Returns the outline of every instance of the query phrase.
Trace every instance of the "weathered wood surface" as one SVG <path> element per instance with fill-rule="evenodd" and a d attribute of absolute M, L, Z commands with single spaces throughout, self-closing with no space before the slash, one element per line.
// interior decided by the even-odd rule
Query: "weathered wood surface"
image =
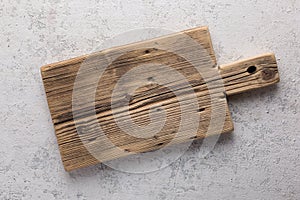
<path fill-rule="evenodd" d="M 41 68 L 42 75 L 48 102 L 64 167 L 68 171 L 96 164 L 100 162 L 125 156 L 129 153 L 138 153 L 158 149 L 170 143 L 178 143 L 196 139 L 200 139 L 210 135 L 229 132 L 234 129 L 228 108 L 225 94 L 230 95 L 276 83 L 279 79 L 276 62 L 274 55 L 268 54 L 229 65 L 225 65 L 218 68 L 212 46 L 209 32 L 206 26 L 163 37 L 126 46 L 114 48 L 94 54 L 48 65 Z M 134 137 L 121 130 L 116 123 L 116 117 L 122 119 L 122 114 L 126 109 L 122 107 L 117 108 L 120 115 L 113 115 L 111 107 L 112 93 L 117 82 L 125 73 L 140 65 L 154 63 L 168 65 L 185 76 L 193 90 L 181 86 L 183 81 L 179 79 L 162 86 L 155 83 L 155 76 L 150 76 L 140 88 L 130 95 L 119 95 L 116 101 L 128 100 L 130 115 L 133 121 L 140 126 L 145 126 L 151 123 L 148 110 L 159 103 L 166 113 L 166 120 L 164 126 L 155 136 L 147 138 Z M 180 138 L 177 134 L 182 114 L 178 98 L 169 87 L 176 87 L 181 94 L 180 101 L 188 101 L 194 93 L 200 109 L 183 111 L 199 115 L 199 127 L 196 132 L 187 124 L 181 132 Z M 72 111 L 72 99 L 74 83 L 78 71 L 84 62 L 86 68 L 82 73 L 87 73 L 89 80 L 78 80 L 83 94 L 76 97 L 80 99 L 95 94 L 95 102 L 87 102 L 77 107 L 78 114 L 75 120 Z M 94 80 L 98 80 L 98 74 L 93 72 L 97 66 L 94 61 L 101 59 L 102 55 L 109 54 L 131 48 L 133 49 L 112 62 L 103 73 L 95 91 L 91 89 L 90 80 Z M 144 48 L 156 44 L 167 46 L 184 53 L 188 52 L 191 55 L 198 55 L 193 62 L 205 70 L 200 75 L 190 62 L 173 52 L 162 50 L 158 48 Z M 217 110 L 216 116 L 224 114 L 224 123 L 220 130 L 208 130 L 211 120 L 213 105 Z M 193 45 L 187 46 L 181 35 L 186 34 L 203 47 L 205 51 L 201 53 Z M 98 133 L 97 124 L 101 127 L 107 138 L 114 144 L 115 148 L 103 148 L 103 136 Z M 85 148 L 94 149 L 96 153 L 102 156 L 102 160 L 97 159 Z M 218 71 L 224 83 L 225 91 L 217 75 Z M 161 70 L 157 73 L 163 74 L 169 72 Z M 133 82 L 127 84 L 141 84 Z M 208 84 L 214 86 L 208 88 Z M 221 120 L 216 117 L 216 121 Z"/>
<path fill-rule="evenodd" d="M 219 72 L 223 79 L 226 92 L 227 96 L 245 92 L 251 90 L 268 86 L 279 82 L 280 81 L 278 69 L 276 59 L 274 54 L 268 53 L 270 54 L 265 54 L 255 57 L 239 61 L 230 64 L 224 65 L 219 66 Z"/>

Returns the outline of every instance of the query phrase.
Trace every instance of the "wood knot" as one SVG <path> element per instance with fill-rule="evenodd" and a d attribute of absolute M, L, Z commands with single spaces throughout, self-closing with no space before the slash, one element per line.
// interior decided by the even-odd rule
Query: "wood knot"
<path fill-rule="evenodd" d="M 201 112 L 205 111 L 206 108 L 200 108 L 196 111 Z"/>
<path fill-rule="evenodd" d="M 133 100 L 133 96 L 132 96 L 129 94 L 125 94 L 125 98 L 124 96 L 125 100 L 126 100 L 130 102 Z"/>
<path fill-rule="evenodd" d="M 158 143 L 157 146 L 161 146 L 165 144 L 162 142 L 160 143 Z"/>
<path fill-rule="evenodd" d="M 262 76 L 263 80 L 269 80 L 273 78 L 274 78 L 275 74 L 275 71 L 271 70 L 267 68 L 264 68 L 262 71 Z"/>
<path fill-rule="evenodd" d="M 149 77 L 146 79 L 150 82 L 153 82 L 154 80 L 154 78 L 153 77 Z"/>

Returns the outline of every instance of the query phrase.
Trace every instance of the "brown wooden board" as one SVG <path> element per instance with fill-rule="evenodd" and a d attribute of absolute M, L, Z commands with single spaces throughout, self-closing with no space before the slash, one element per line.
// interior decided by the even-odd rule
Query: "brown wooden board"
<path fill-rule="evenodd" d="M 270 85 L 279 81 L 279 77 L 275 58 L 273 54 L 268 54 L 231 64 L 218 67 L 213 49 L 209 32 L 207 27 L 199 27 L 182 32 L 129 45 L 118 47 L 65 61 L 48 65 L 42 67 L 41 71 L 49 107 L 53 122 L 62 159 L 65 169 L 69 171 L 132 154 L 156 150 L 170 144 L 175 144 L 203 138 L 214 134 L 227 133 L 233 130 L 233 125 L 228 108 L 226 96 Z M 158 133 L 149 137 L 135 137 L 129 134 L 118 126 L 118 122 L 123 122 L 123 114 L 128 109 L 133 122 L 141 127 L 146 126 L 150 123 L 160 123 L 160 119 L 154 117 L 151 122 L 149 115 L 149 110 L 157 105 L 162 106 L 156 110 L 160 113 L 162 108 L 166 114 L 164 125 Z M 148 66 L 150 72 L 141 71 L 136 78 L 123 82 L 121 87 L 134 87 L 139 88 L 132 94 L 122 93 L 122 89 L 113 97 L 114 90 L 119 81 L 125 74 L 141 65 Z M 183 75 L 190 87 L 186 87 L 181 78 L 171 77 L 170 82 L 167 77 L 163 86 L 155 82 L 161 75 L 172 76 L 170 72 L 164 68 L 151 67 L 151 65 L 168 66 Z M 188 106 L 183 112 L 180 107 L 182 102 L 188 104 L 191 98 L 196 100 L 198 108 Z M 103 73 L 97 74 L 99 63 L 108 63 Z M 181 128 L 182 116 L 192 116 L 189 120 L 185 120 L 183 128 Z M 107 139 L 111 142 L 112 146 L 106 146 Z M 125 108 L 124 102 L 129 102 L 129 108 Z M 104 134 L 99 134 L 99 126 Z M 115 59 L 105 61 L 106 57 Z M 190 43 L 187 37 L 195 41 Z M 145 77 L 144 82 L 141 82 L 141 77 Z M 113 113 L 112 105 L 117 111 Z M 201 73 L 196 69 L 201 68 Z M 169 89 L 174 87 L 176 91 Z M 77 102 L 75 107 L 74 100 Z"/>

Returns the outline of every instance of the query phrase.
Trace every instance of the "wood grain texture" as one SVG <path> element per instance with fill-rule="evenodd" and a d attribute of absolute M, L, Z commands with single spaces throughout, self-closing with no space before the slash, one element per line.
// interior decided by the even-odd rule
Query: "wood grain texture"
<path fill-rule="evenodd" d="M 221 65 L 219 68 L 219 71 L 223 79 L 226 92 L 227 95 L 232 95 L 237 94 L 251 90 L 268 86 L 279 82 L 280 81 L 278 69 L 276 59 L 274 54 L 270 53 L 265 54 L 233 63 L 225 65 Z"/>
<path fill-rule="evenodd" d="M 42 77 L 62 159 L 65 169 L 69 171 L 132 154 L 156 150 L 170 143 L 174 144 L 202 138 L 215 134 L 228 133 L 234 129 L 228 108 L 225 92 L 230 95 L 273 84 L 279 81 L 279 77 L 275 57 L 271 53 L 217 68 L 217 65 L 209 33 L 206 26 L 151 40 L 111 49 L 65 61 L 48 65 L 41 68 Z M 117 120 L 122 121 L 123 114 L 127 110 L 122 106 L 116 106 L 117 116 L 112 111 L 112 94 L 117 82 L 129 71 L 141 65 L 154 64 L 168 66 L 181 73 L 192 87 L 192 90 L 184 85 L 181 79 L 175 79 L 163 85 L 156 84 L 155 80 L 158 76 L 146 74 L 138 74 L 147 77 L 142 85 L 134 80 L 128 83 L 139 88 L 132 94 L 117 94 L 114 102 L 118 105 L 128 100 L 131 119 L 140 126 L 147 126 L 151 121 L 149 117 L 149 110 L 159 104 L 166 113 L 165 123 L 161 130 L 155 135 L 147 138 L 134 137 L 128 134 L 118 127 Z M 123 51 L 127 52 L 110 63 L 99 79 L 99 74 L 95 73 L 98 61 L 109 55 L 113 55 Z M 218 115 L 224 114 L 224 123 L 219 132 L 217 129 L 208 131 L 214 107 L 217 111 L 214 120 L 218 121 Z M 180 130 L 181 117 L 189 113 L 198 114 L 198 128 L 196 132 L 191 128 L 193 120 L 187 120 L 186 125 Z M 84 102 L 76 107 L 76 119 L 72 107 L 73 90 L 75 80 L 80 86 L 81 92 L 75 97 Z M 199 109 L 185 110 L 180 109 L 181 102 L 188 103 L 195 93 Z M 186 55 L 192 55 L 192 62 L 173 52 L 151 47 L 156 45 L 168 47 Z M 201 53 L 194 44 L 188 45 L 184 35 L 188 36 L 205 50 Z M 104 144 L 104 136 L 115 146 L 107 149 Z M 81 73 L 89 79 L 75 79 L 84 64 L 84 69 Z M 195 68 L 195 63 L 202 68 L 201 76 Z M 101 127 L 106 136 L 100 135 L 97 126 Z M 96 97 L 91 101 L 85 101 L 87 97 L 92 96 Z M 156 73 L 163 74 L 169 73 L 163 69 Z M 91 85 L 92 81 L 97 83 L 96 90 Z M 101 156 L 100 160 L 95 158 L 95 154 Z M 159 123 L 159 119 L 154 119 L 153 123 Z M 179 128 L 181 135 L 177 134 Z M 90 154 L 92 148 L 94 155 Z M 176 91 L 169 90 L 173 87 Z M 225 89 L 220 81 L 224 83 Z"/>

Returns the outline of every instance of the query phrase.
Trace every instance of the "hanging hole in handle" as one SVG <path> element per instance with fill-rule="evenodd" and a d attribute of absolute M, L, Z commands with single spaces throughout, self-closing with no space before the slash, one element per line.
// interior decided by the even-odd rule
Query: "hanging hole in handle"
<path fill-rule="evenodd" d="M 256 72 L 257 69 L 256 66 L 250 66 L 247 68 L 247 72 L 251 74 L 255 72 Z"/>

